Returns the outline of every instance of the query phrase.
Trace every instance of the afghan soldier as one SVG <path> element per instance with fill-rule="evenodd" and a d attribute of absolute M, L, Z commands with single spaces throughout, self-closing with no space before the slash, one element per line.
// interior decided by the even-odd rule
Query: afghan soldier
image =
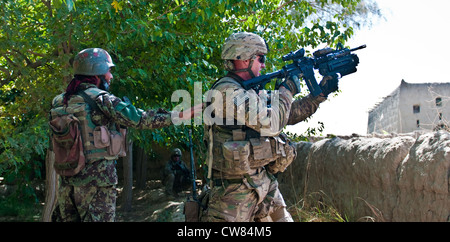
<path fill-rule="evenodd" d="M 182 153 L 179 148 L 175 148 L 172 152 L 170 159 L 167 163 L 163 171 L 163 182 L 165 186 L 166 194 L 171 195 L 177 197 L 179 192 L 181 192 L 184 188 L 189 186 L 191 178 L 190 172 L 185 163 L 181 159 Z"/>
<path fill-rule="evenodd" d="M 115 66 L 108 52 L 99 48 L 90 48 L 81 51 L 76 56 L 73 63 L 74 77 L 67 87 L 66 92 L 59 95 L 53 99 L 51 113 L 52 117 L 65 112 L 71 112 L 80 120 L 81 136 L 86 163 L 84 168 L 73 176 L 61 176 L 58 201 L 53 217 L 55 221 L 114 221 L 116 206 L 116 185 L 118 180 L 115 165 L 118 155 L 124 155 L 125 139 L 125 127 L 131 127 L 139 129 L 155 129 L 172 125 L 171 116 L 188 118 L 189 114 L 193 115 L 194 108 L 183 113 L 175 113 L 161 109 L 156 110 L 150 109 L 146 111 L 134 107 L 127 98 L 121 99 L 108 92 L 109 86 L 113 77 L 110 69 Z"/>
<path fill-rule="evenodd" d="M 214 83 L 207 97 L 208 104 L 204 112 L 204 118 L 210 113 L 210 120 L 205 119 L 205 137 L 208 149 L 207 160 L 209 168 L 208 176 L 211 181 L 211 186 L 208 207 L 201 217 L 201 221 L 293 221 L 291 216 L 287 211 L 285 202 L 278 188 L 278 183 L 274 175 L 279 172 L 283 172 L 296 156 L 296 151 L 285 135 L 281 132 L 285 125 L 293 125 L 305 119 L 315 113 L 320 103 L 326 100 L 328 94 L 337 90 L 338 80 L 328 77 L 323 79 L 320 85 L 323 89 L 323 93 L 316 97 L 308 96 L 293 102 L 293 98 L 300 90 L 299 83 L 289 79 L 284 80 L 279 89 L 272 93 L 270 108 L 267 106 L 267 94 L 244 89 L 242 83 L 250 79 L 260 75 L 260 70 L 265 68 L 265 57 L 268 52 L 268 47 L 261 37 L 253 33 L 242 32 L 232 34 L 225 42 L 222 49 L 222 54 L 228 74 Z"/>

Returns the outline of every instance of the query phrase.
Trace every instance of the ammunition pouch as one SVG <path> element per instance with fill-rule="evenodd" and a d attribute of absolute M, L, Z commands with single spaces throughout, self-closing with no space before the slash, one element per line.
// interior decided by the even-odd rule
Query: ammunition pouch
<path fill-rule="evenodd" d="M 219 164 L 216 162 L 213 163 L 213 169 L 224 171 L 229 174 L 238 175 L 242 175 L 246 174 L 250 172 L 250 165 L 249 161 L 250 149 L 250 142 L 246 141 L 229 141 L 222 144 L 223 163 Z M 215 167 L 215 165 L 219 165 L 222 167 Z"/>
<path fill-rule="evenodd" d="M 250 161 L 250 167 L 253 169 L 259 168 L 264 166 L 268 164 L 276 159 L 275 153 L 273 147 L 275 142 L 273 138 L 265 137 L 261 137 L 259 138 L 251 138 L 250 141 L 252 148 L 252 154 Z"/>
<path fill-rule="evenodd" d="M 279 172 L 284 172 L 287 168 L 293 161 L 296 157 L 297 153 L 295 148 L 291 142 L 288 143 L 283 145 L 284 146 L 281 150 L 280 148 L 280 153 L 275 161 L 270 163 L 267 167 L 269 172 L 273 174 L 275 174 Z"/>
<path fill-rule="evenodd" d="M 93 133 L 94 135 L 94 147 L 100 149 L 107 148 L 107 154 L 110 156 L 115 156 L 122 157 L 126 156 L 126 129 L 120 129 L 120 131 L 110 130 L 104 126 L 96 126 Z"/>
<path fill-rule="evenodd" d="M 214 131 L 214 161 L 212 165 L 212 169 L 220 171 L 231 177 L 241 176 L 246 174 L 250 174 L 252 170 L 269 165 L 269 172 L 273 173 L 282 172 L 289 166 L 296 157 L 296 153 L 295 149 L 284 134 L 274 137 L 261 137 L 258 132 L 251 129 L 232 127 L 238 129 L 229 129 L 225 127 L 215 126 Z"/>

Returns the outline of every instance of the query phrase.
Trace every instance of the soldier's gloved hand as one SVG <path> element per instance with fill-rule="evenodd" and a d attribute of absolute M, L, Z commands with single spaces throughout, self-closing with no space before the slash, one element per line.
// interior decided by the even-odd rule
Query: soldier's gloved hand
<path fill-rule="evenodd" d="M 323 78 L 319 85 L 321 87 L 323 96 L 328 97 L 329 94 L 338 90 L 338 82 L 339 82 L 337 74 L 333 74 L 328 76 L 323 77 Z"/>
<path fill-rule="evenodd" d="M 297 94 L 301 91 L 300 85 L 300 81 L 298 77 L 294 75 L 290 76 L 291 77 L 286 78 L 284 82 L 282 82 L 280 86 L 284 86 L 286 88 L 291 92 L 293 96 Z"/>
<path fill-rule="evenodd" d="M 124 100 L 122 101 L 128 104 L 131 104 L 131 102 L 127 96 L 123 96 L 122 100 Z"/>
<path fill-rule="evenodd" d="M 317 58 L 318 57 L 324 56 L 334 51 L 333 49 L 329 48 L 326 48 L 318 50 L 313 53 L 313 56 Z"/>

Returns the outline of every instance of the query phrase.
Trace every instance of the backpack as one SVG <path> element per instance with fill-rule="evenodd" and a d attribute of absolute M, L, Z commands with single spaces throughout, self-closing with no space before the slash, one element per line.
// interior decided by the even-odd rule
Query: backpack
<path fill-rule="evenodd" d="M 126 156 L 126 129 L 115 126 L 117 130 L 109 130 L 104 126 L 90 126 L 88 121 L 89 115 L 85 107 L 89 106 L 91 110 L 95 110 L 101 112 L 94 100 L 85 91 L 81 91 L 76 94 L 78 96 L 70 99 L 71 105 L 65 106 L 61 103 L 64 97 L 64 93 L 54 98 L 50 112 L 49 124 L 51 132 L 51 143 L 55 156 L 55 160 L 54 167 L 57 174 L 64 176 L 73 176 L 77 174 L 84 168 L 86 163 L 91 163 L 101 159 L 114 160 L 120 157 Z M 88 90 L 95 96 L 101 94 L 98 89 L 93 88 Z"/>
<path fill-rule="evenodd" d="M 55 154 L 55 160 L 54 167 L 57 174 L 64 176 L 73 176 L 79 173 L 85 166 L 86 161 L 81 137 L 80 124 L 79 119 L 72 114 L 68 114 L 66 115 L 58 116 L 49 121 L 49 125 L 52 133 L 51 138 L 52 147 Z"/>

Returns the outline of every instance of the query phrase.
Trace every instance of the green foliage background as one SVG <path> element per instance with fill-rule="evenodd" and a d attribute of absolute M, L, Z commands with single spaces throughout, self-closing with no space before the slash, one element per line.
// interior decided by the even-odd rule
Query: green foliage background
<path fill-rule="evenodd" d="M 316 48 L 320 45 L 334 46 L 339 42 L 344 43 L 353 33 L 353 27 L 368 14 L 378 11 L 372 2 L 357 0 L 320 0 L 312 1 L 264 0 L 110 0 L 106 1 L 92 0 L 2 0 L 0 4 L 0 178 L 26 183 L 34 177 L 39 177 L 48 145 L 48 113 L 52 97 L 64 91 L 72 76 L 72 61 L 75 54 L 84 48 L 97 47 L 106 49 L 111 55 L 116 66 L 113 71 L 114 79 L 110 91 L 116 95 L 129 97 L 134 105 L 143 109 L 160 107 L 170 110 L 178 104 L 169 102 L 172 92 L 178 89 L 188 90 L 193 95 L 193 82 L 201 82 L 204 92 L 218 78 L 224 74 L 220 57 L 220 48 L 227 36 L 236 31 L 246 31 L 258 33 L 267 40 L 271 51 L 268 55 L 269 61 L 267 72 L 280 68 L 284 64 L 277 60 L 280 55 L 304 47 Z M 140 131 L 132 130 L 132 138 L 144 148 L 153 142 L 168 146 L 172 144 L 187 144 L 187 127 L 180 126 L 154 130 Z M 201 140 L 202 127 L 195 127 L 194 140 Z"/>

